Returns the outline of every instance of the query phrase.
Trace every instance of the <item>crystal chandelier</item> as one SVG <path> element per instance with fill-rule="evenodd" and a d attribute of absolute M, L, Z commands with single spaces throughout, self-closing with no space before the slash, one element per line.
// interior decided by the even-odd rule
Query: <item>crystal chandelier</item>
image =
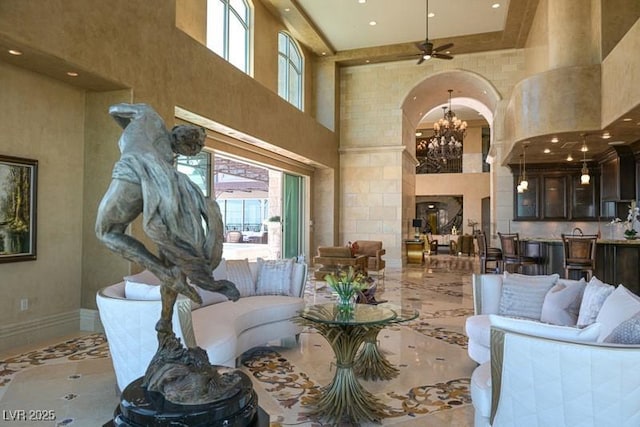
<path fill-rule="evenodd" d="M 451 95 L 453 90 L 449 89 L 449 103 L 448 108 L 443 106 L 443 118 L 434 123 L 433 127 L 434 131 L 434 135 L 428 141 L 421 141 L 418 147 L 418 151 L 423 151 L 426 147 L 426 157 L 435 160 L 445 163 L 449 160 L 458 159 L 462 158 L 462 143 L 466 132 L 467 122 L 457 118 L 451 107 Z M 421 148 L 420 144 L 427 146 Z"/>

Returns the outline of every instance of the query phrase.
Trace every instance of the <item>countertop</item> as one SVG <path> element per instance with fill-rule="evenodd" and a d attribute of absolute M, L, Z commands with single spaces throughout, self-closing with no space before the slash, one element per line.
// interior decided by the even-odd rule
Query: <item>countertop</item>
<path fill-rule="evenodd" d="M 598 239 L 596 244 L 611 245 L 640 245 L 640 239 L 631 240 L 623 239 L 608 239 Z M 526 241 L 546 243 L 561 243 L 563 239 L 555 237 L 547 237 L 525 236 L 521 236 L 520 239 L 522 241 Z"/>

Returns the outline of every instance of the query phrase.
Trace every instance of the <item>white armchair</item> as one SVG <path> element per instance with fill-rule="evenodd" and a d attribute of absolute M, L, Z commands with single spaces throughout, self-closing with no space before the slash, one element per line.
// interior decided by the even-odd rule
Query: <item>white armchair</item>
<path fill-rule="evenodd" d="M 640 346 L 567 342 L 521 334 L 491 327 L 491 361 L 480 365 L 473 373 L 471 380 L 471 394 L 475 412 L 475 427 L 505 427 L 509 426 L 526 427 L 635 427 L 640 426 L 640 371 L 637 364 L 640 359 Z"/>

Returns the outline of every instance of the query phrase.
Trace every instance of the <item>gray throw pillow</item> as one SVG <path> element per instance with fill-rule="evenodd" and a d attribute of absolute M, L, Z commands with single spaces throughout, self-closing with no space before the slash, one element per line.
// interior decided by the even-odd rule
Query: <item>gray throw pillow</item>
<path fill-rule="evenodd" d="M 604 340 L 605 343 L 628 344 L 640 344 L 640 312 L 635 314 L 635 315 L 623 322 L 612 331 Z"/>
<path fill-rule="evenodd" d="M 528 280 L 520 278 L 506 277 L 503 280 L 502 292 L 501 294 L 498 314 L 511 317 L 527 318 L 536 320 L 540 320 L 544 300 L 547 293 L 555 283 L 557 279 L 557 274 L 555 277 L 551 277 L 546 280 Z"/>

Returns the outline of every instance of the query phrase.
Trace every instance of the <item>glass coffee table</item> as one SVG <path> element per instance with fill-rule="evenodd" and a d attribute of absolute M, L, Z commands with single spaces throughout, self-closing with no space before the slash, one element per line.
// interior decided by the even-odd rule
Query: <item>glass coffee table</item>
<path fill-rule="evenodd" d="M 399 370 L 389 362 L 380 351 L 377 342 L 377 338 L 380 331 L 386 326 L 390 324 L 405 322 L 415 319 L 419 316 L 419 311 L 414 309 L 404 308 L 388 303 L 384 303 L 377 306 L 389 309 L 397 313 L 396 318 L 381 326 L 370 327 L 365 335 L 364 343 L 354 362 L 354 371 L 357 376 L 366 380 L 389 380 L 394 378 L 399 375 Z"/>
<path fill-rule="evenodd" d="M 301 322 L 316 329 L 329 343 L 333 349 L 336 357 L 336 372 L 330 384 L 322 388 L 320 393 L 309 403 L 315 407 L 311 410 L 310 415 L 318 416 L 332 423 L 339 423 L 346 419 L 351 422 L 370 421 L 376 422 L 380 420 L 382 415 L 379 409 L 379 401 L 375 396 L 363 388 L 356 378 L 354 367 L 354 361 L 359 348 L 369 335 L 374 331 L 379 332 L 384 326 L 393 322 L 397 317 L 397 313 L 390 308 L 374 305 L 356 304 L 354 310 L 348 313 L 341 312 L 335 303 L 327 303 L 307 307 L 300 314 Z"/>

